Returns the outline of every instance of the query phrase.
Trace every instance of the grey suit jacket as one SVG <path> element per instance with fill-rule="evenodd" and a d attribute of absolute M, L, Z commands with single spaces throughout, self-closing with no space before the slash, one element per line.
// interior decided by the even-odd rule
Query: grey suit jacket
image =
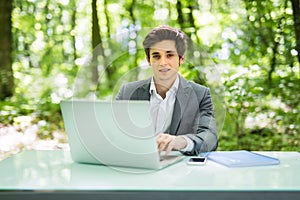
<path fill-rule="evenodd" d="M 176 135 L 185 135 L 191 139 L 194 143 L 194 149 L 190 152 L 182 152 L 183 154 L 190 155 L 197 155 L 201 152 L 208 152 L 216 149 L 218 144 L 218 140 L 214 115 L 212 99 L 208 88 L 198 84 L 188 81 L 181 76 L 179 76 L 179 86 L 177 91 L 173 114 L 169 134 Z M 128 83 L 122 86 L 116 98 L 118 100 L 150 100 L 150 94 L 149 92 L 151 79 L 150 79 Z"/>

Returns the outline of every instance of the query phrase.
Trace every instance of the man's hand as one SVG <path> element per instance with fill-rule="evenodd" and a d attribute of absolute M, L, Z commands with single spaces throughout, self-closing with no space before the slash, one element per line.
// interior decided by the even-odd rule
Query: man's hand
<path fill-rule="evenodd" d="M 168 155 L 173 149 L 176 150 L 180 150 L 186 147 L 187 146 L 187 142 L 185 138 L 181 136 L 176 136 L 163 133 L 161 133 L 157 135 L 157 141 L 159 153 L 160 153 L 164 150 L 166 151 L 165 155 Z"/>

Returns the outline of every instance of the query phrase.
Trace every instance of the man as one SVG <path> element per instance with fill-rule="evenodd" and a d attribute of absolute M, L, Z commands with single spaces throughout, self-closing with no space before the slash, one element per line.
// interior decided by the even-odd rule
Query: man
<path fill-rule="evenodd" d="M 148 63 L 152 67 L 153 75 L 151 79 L 133 82 L 123 85 L 120 90 L 116 98 L 118 100 L 146 100 L 150 101 L 152 117 L 155 123 L 155 128 L 157 135 L 157 141 L 159 153 L 165 150 L 167 155 L 173 150 L 178 150 L 187 155 L 197 155 L 202 152 L 208 152 L 216 149 L 218 143 L 216 125 L 213 110 L 213 105 L 209 89 L 201 85 L 188 81 L 178 74 L 179 67 L 184 62 L 186 46 L 186 36 L 182 31 L 166 26 L 159 26 L 151 31 L 144 39 L 143 45 Z"/>

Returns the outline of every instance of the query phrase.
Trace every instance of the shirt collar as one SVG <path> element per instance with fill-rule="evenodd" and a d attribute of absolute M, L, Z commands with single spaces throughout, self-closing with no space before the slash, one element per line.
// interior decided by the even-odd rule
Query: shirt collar
<path fill-rule="evenodd" d="M 177 92 L 179 84 L 179 76 L 178 74 L 173 84 L 169 90 L 170 91 L 174 92 L 175 93 Z M 155 85 L 153 76 L 152 75 L 150 86 L 149 93 L 152 94 L 153 94 L 154 91 L 157 95 L 157 91 Z"/>

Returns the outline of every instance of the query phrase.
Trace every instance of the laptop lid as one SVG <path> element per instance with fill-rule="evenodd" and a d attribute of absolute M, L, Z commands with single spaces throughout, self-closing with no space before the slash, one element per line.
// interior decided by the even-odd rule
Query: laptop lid
<path fill-rule="evenodd" d="M 155 169 L 161 168 L 159 155 L 158 153 L 154 128 L 151 118 L 150 109 L 150 105 L 148 101 L 103 101 L 97 100 L 93 101 L 83 100 L 70 100 L 61 102 L 61 109 L 70 146 L 72 159 L 77 162 L 86 163 L 142 168 Z"/>

